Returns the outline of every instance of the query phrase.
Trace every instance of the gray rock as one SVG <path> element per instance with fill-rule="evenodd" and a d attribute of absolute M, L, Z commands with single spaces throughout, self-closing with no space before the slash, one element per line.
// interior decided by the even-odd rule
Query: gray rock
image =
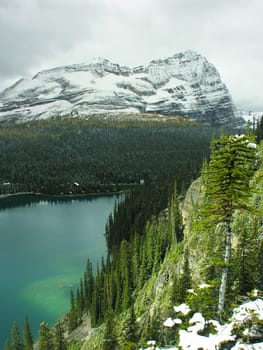
<path fill-rule="evenodd" d="M 0 120 L 19 118 L 26 120 L 45 118 L 56 116 L 77 115 L 87 116 L 92 114 L 115 113 L 154 113 L 163 115 L 184 116 L 200 122 L 212 125 L 223 125 L 238 126 L 244 123 L 237 112 L 229 92 L 216 69 L 206 58 L 193 51 L 186 51 L 167 58 L 153 61 L 148 65 L 131 68 L 112 63 L 104 59 L 97 59 L 87 64 L 78 64 L 41 71 L 32 78 L 21 79 L 0 94 Z"/>

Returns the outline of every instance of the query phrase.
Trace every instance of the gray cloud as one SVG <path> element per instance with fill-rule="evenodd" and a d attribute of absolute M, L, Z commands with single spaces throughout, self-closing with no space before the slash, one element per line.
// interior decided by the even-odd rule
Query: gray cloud
<path fill-rule="evenodd" d="M 263 12 L 263 4 L 261 0 L 193 0 L 43 0 L 1 0 L 0 5 L 0 88 L 4 88 L 9 82 L 27 74 L 32 74 L 42 69 L 60 65 L 88 61 L 95 57 L 101 56 L 122 64 L 133 66 L 147 63 L 152 59 L 165 57 L 186 49 L 193 49 L 205 55 L 217 68 L 233 96 L 235 102 L 248 109 L 259 109 L 263 111 L 263 102 L 261 96 L 261 83 L 263 76 L 263 40 L 263 22 L 261 16 Z"/>

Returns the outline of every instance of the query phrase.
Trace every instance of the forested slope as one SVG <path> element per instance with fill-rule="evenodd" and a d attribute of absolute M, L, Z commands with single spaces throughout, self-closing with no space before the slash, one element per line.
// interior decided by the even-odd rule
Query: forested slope
<path fill-rule="evenodd" d="M 65 319 L 51 330 L 44 322 L 40 327 L 40 337 L 39 350 L 54 349 L 91 350 L 138 349 L 149 340 L 154 340 L 161 346 L 171 347 L 180 344 L 180 331 L 189 328 L 189 319 L 198 311 L 206 318 L 213 318 L 222 322 L 226 322 L 234 307 L 251 295 L 255 289 L 263 291 L 262 258 L 263 254 L 262 223 L 263 198 L 262 189 L 262 147 L 256 145 L 253 135 L 215 137 L 212 142 L 210 159 L 203 163 L 200 179 L 191 186 L 186 196 L 186 200 L 182 200 L 183 183 L 189 184 L 193 176 L 201 166 L 201 161 L 193 160 L 194 152 L 185 160 L 191 171 L 183 173 L 189 168 L 182 166 L 174 175 L 177 181 L 173 182 L 172 169 L 169 176 L 156 175 L 142 186 L 132 189 L 118 205 L 109 218 L 106 229 L 106 236 L 108 247 L 108 256 L 94 267 L 88 259 L 86 269 L 77 290 L 71 291 L 71 308 Z M 185 302 L 192 309 L 188 317 L 181 315 L 182 325 L 165 326 L 167 318 L 174 315 L 173 306 Z M 200 158 L 201 154 L 202 137 L 198 138 L 201 128 L 195 126 L 190 128 L 184 138 L 178 137 L 181 146 L 191 142 L 191 136 L 199 141 L 198 146 Z M 170 143 L 174 136 L 174 126 L 157 126 L 155 137 L 163 132 Z M 245 325 L 241 324 L 239 330 L 235 330 L 235 343 L 226 344 L 229 348 L 244 336 Z M 208 328 L 201 334 L 206 337 L 214 329 Z M 222 303 L 222 283 L 225 283 L 224 298 Z M 256 317 L 253 322 L 260 328 L 260 320 Z M 177 127 L 179 131 L 184 130 L 185 126 Z M 92 331 L 86 323 L 91 322 Z M 61 347 L 56 347 L 58 342 L 62 343 Z M 194 150 L 189 144 L 189 152 Z M 159 147 L 162 143 L 157 137 Z M 168 138 L 169 132 L 173 137 Z"/>
<path fill-rule="evenodd" d="M 224 137 L 213 141 L 211 161 L 203 166 L 202 177 L 188 192 L 183 221 L 178 209 L 178 197 L 175 190 L 168 201 L 168 208 L 152 218 L 145 227 L 143 236 L 134 233 L 131 239 L 122 241 L 120 247 L 102 267 L 95 279 L 95 289 L 100 285 L 97 291 L 104 291 L 96 300 L 103 301 L 101 310 L 91 297 L 90 310 L 94 327 L 105 321 L 102 327 L 97 328 L 97 335 L 86 341 L 79 340 L 79 345 L 75 344 L 76 349 L 138 349 L 140 345 L 154 339 L 161 346 L 174 346 L 179 344 L 181 334 L 179 329 L 187 329 L 191 317 L 198 311 L 207 319 L 219 320 L 223 323 L 227 321 L 234 307 L 247 300 L 248 296 L 253 296 L 256 290 L 263 290 L 262 265 L 263 244 L 262 235 L 262 213 L 263 205 L 262 182 L 262 147 L 256 146 L 252 137 L 248 136 Z M 249 321 L 253 324 L 251 336 L 254 342 L 260 342 L 261 322 L 257 315 L 247 317 L 248 323 L 233 323 L 231 340 L 222 340 L 221 349 L 234 347 L 234 345 L 247 340 L 246 332 L 250 332 Z M 190 306 L 190 314 L 186 316 L 180 314 L 181 324 L 165 322 L 169 316 L 176 317 L 172 307 L 183 302 Z M 218 154 L 228 162 L 231 167 L 223 172 L 220 179 L 215 178 L 216 165 L 214 161 Z M 218 192 L 220 201 L 224 197 L 231 208 L 226 206 L 227 215 L 225 220 L 225 212 L 216 209 Z M 224 294 L 223 308 L 220 304 L 222 278 L 227 269 L 226 288 Z M 216 185 L 229 180 L 226 192 L 216 191 Z M 76 316 L 79 309 L 76 302 L 76 309 L 72 308 L 69 317 L 75 316 L 81 322 L 81 313 Z M 208 334 L 215 332 L 212 328 L 206 328 L 200 334 L 208 340 Z M 229 262 L 225 260 L 225 249 L 230 242 L 230 255 Z M 210 175 L 214 180 L 214 192 L 209 187 L 207 181 Z M 230 241 L 224 237 L 231 231 Z M 186 236 L 182 237 L 183 224 L 188 226 L 183 228 Z M 80 286 L 76 299 L 82 294 Z M 228 221 L 231 210 L 230 228 Z M 248 152 L 252 158 L 248 162 Z M 239 196 L 234 195 L 240 190 Z"/>
<path fill-rule="evenodd" d="M 0 123 L 0 193 L 29 192 L 38 192 L 50 194 L 64 194 L 115 191 L 139 184 L 141 182 L 172 182 L 175 176 L 180 185 L 188 186 L 187 174 L 191 174 L 192 178 L 197 176 L 202 160 L 209 152 L 209 145 L 212 134 L 217 133 L 216 129 L 200 126 L 180 118 L 163 121 L 140 121 L 119 120 L 115 121 L 71 119 L 54 119 L 24 123 L 6 122 Z"/>

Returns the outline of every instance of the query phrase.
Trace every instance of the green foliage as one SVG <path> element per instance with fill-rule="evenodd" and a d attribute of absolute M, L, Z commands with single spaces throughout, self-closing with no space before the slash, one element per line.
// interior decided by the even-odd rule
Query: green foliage
<path fill-rule="evenodd" d="M 22 350 L 23 348 L 23 347 L 19 330 L 18 325 L 16 321 L 15 322 L 14 320 L 13 325 L 11 332 L 11 339 L 12 349 L 15 350 Z"/>
<path fill-rule="evenodd" d="M 104 336 L 103 341 L 103 345 L 102 350 L 112 350 L 117 349 L 118 344 L 115 326 L 115 324 L 112 311 L 107 314 L 105 325 Z"/>
<path fill-rule="evenodd" d="M 236 210 L 250 210 L 249 199 L 251 196 L 250 183 L 254 171 L 255 161 L 255 145 L 251 143 L 255 140 L 248 136 L 223 136 L 217 140 L 213 140 L 212 145 L 211 158 L 209 163 L 203 171 L 203 179 L 206 198 L 207 196 L 206 218 L 206 222 L 220 224 L 223 228 L 224 246 L 223 262 L 219 292 L 218 305 L 218 311 L 219 319 L 221 319 L 224 310 L 225 298 L 227 287 L 227 281 L 229 270 L 229 265 L 231 257 L 232 221 Z"/>
<path fill-rule="evenodd" d="M 146 320 L 141 336 L 142 340 L 145 342 L 148 340 L 154 340 L 157 342 L 163 343 L 164 332 L 163 329 L 163 322 L 162 318 L 160 314 L 160 310 L 159 309 L 155 309 L 153 313 L 151 315 L 149 314 Z"/>
<path fill-rule="evenodd" d="M 132 304 L 129 310 L 121 328 L 121 333 L 122 347 L 128 349 L 132 349 L 137 342 L 139 338 L 138 335 L 138 330 L 139 332 L 138 326 L 136 322 L 136 318 L 133 304 Z"/>
<path fill-rule="evenodd" d="M 183 238 L 183 229 L 182 218 L 179 207 L 179 203 L 177 189 L 177 184 L 175 180 L 174 184 L 174 188 L 170 199 L 168 203 L 168 227 L 169 233 L 174 241 L 176 243 L 180 242 Z"/>
<path fill-rule="evenodd" d="M 5 350 L 12 350 L 12 346 L 10 340 L 8 339 L 6 339 L 5 344 Z"/>
<path fill-rule="evenodd" d="M 258 121 L 257 126 L 255 132 L 257 139 L 258 144 L 262 139 L 263 141 L 263 118 L 261 115 L 261 117 Z"/>
<path fill-rule="evenodd" d="M 71 331 L 73 330 L 79 325 L 80 321 L 80 311 L 78 307 L 77 302 L 73 291 L 71 288 L 70 295 L 70 311 L 68 314 L 68 327 L 69 331 Z"/>
<path fill-rule="evenodd" d="M 195 288 L 193 292 L 192 293 L 188 293 L 186 298 L 185 301 L 188 306 L 193 310 L 200 312 L 205 318 L 206 319 L 213 319 L 217 316 L 217 312 L 218 290 L 212 283 L 205 288 Z"/>
<path fill-rule="evenodd" d="M 250 188 L 250 181 L 254 172 L 255 160 L 255 149 L 247 146 L 254 141 L 253 137 L 246 137 L 224 136 L 219 139 L 212 141 L 211 159 L 207 167 L 202 172 L 205 189 L 205 193 L 209 200 L 208 209 L 210 212 L 210 218 L 216 222 L 224 222 L 233 216 L 234 209 L 249 209 L 249 205 L 248 200 L 251 195 Z"/>
<path fill-rule="evenodd" d="M 94 289 L 94 282 L 93 267 L 91 261 L 88 259 L 87 261 L 86 270 L 84 274 L 84 279 L 83 277 L 84 283 L 84 298 L 85 308 L 86 310 L 90 310 L 91 305 L 92 301 L 92 296 Z"/>
<path fill-rule="evenodd" d="M 209 144 L 213 129 L 204 126 L 184 125 L 180 123 L 172 124 L 163 122 L 150 125 L 139 123 L 134 123 L 130 125 L 125 122 L 117 121 L 108 124 L 101 121 L 89 121 L 78 119 L 57 119 L 44 120 L 27 123 L 18 123 L 12 122 L 0 123 L 0 192 L 4 193 L 27 192 L 36 192 L 52 194 L 88 193 L 112 191 L 129 188 L 139 184 L 142 179 L 146 182 L 161 181 L 168 179 L 172 181 L 176 173 L 179 188 L 185 181 L 185 174 L 196 178 L 203 157 L 209 153 Z M 10 185 L 2 185 L 5 181 Z M 79 186 L 73 185 L 78 182 Z M 186 186 L 190 183 L 186 181 Z"/>
<path fill-rule="evenodd" d="M 29 324 L 27 317 L 24 324 L 24 333 L 23 331 L 24 339 L 24 350 L 33 350 L 33 339 Z"/>
<path fill-rule="evenodd" d="M 39 332 L 39 337 L 38 350 L 48 350 L 52 349 L 53 345 L 53 339 L 51 331 L 46 322 L 42 322 L 40 325 Z"/>
<path fill-rule="evenodd" d="M 131 241 L 134 237 L 135 234 L 143 236 L 146 224 L 152 217 L 157 215 L 167 207 L 167 198 L 172 194 L 172 188 L 169 183 L 170 182 L 165 181 L 162 183 L 156 182 L 147 184 L 139 188 L 129 191 L 125 196 L 123 200 L 118 203 L 114 211 L 114 214 L 109 216 L 108 222 L 106 226 L 106 237 L 108 249 L 112 251 L 120 246 L 122 240 Z"/>
<path fill-rule="evenodd" d="M 184 253 L 184 258 L 183 269 L 182 274 L 179 280 L 179 289 L 181 300 L 182 301 L 184 301 L 186 296 L 187 290 L 191 288 L 192 283 L 191 272 L 189 262 L 189 250 L 187 246 Z"/>
<path fill-rule="evenodd" d="M 188 289 L 190 289 L 192 285 L 191 268 L 190 270 L 189 259 L 189 251 L 188 247 L 186 247 L 184 252 L 183 259 L 183 266 L 181 274 L 178 276 L 179 275 L 174 276 L 173 280 L 173 284 L 171 292 L 171 301 L 172 305 L 179 304 L 185 301 L 187 294 Z"/>
<path fill-rule="evenodd" d="M 258 258 L 260 243 L 260 238 L 258 234 L 258 227 L 256 218 L 246 213 L 237 213 L 235 220 L 233 224 L 233 230 L 238 238 L 238 242 L 233 255 L 233 269 L 236 291 L 240 295 L 245 295 L 257 286 L 258 268 Z"/>
<path fill-rule="evenodd" d="M 175 244 L 174 227 L 181 227 L 181 221 L 178 215 L 178 222 L 175 214 L 178 207 L 178 197 L 167 190 L 168 210 L 163 211 L 158 215 L 152 215 L 145 225 L 134 226 L 128 222 L 127 227 L 130 233 L 126 236 L 118 233 L 114 238 L 115 242 L 112 246 L 106 264 L 101 263 L 94 278 L 94 289 L 98 296 L 95 303 L 99 317 L 94 319 L 94 325 L 103 322 L 106 317 L 104 311 L 112 308 L 115 320 L 121 319 L 119 337 L 122 348 L 132 349 L 134 345 L 133 336 L 133 322 L 127 315 L 127 307 L 135 303 L 136 314 L 140 316 L 140 336 L 142 340 L 155 339 L 161 344 L 168 344 L 176 338 L 177 334 L 175 329 L 169 330 L 163 329 L 163 316 L 158 311 L 153 312 L 152 303 L 161 303 L 153 299 L 161 279 L 160 265 L 165 261 L 170 265 L 178 263 L 185 247 L 181 274 L 174 276 L 174 292 L 172 291 L 173 303 L 187 302 L 193 310 L 201 312 L 207 319 L 214 318 L 217 313 L 217 304 L 221 273 L 224 268 L 228 268 L 228 284 L 226 290 L 227 299 L 225 306 L 233 306 L 238 294 L 262 282 L 262 272 L 260 262 L 263 254 L 262 233 L 262 219 L 256 218 L 253 212 L 254 206 L 262 206 L 262 199 L 259 194 L 254 198 L 251 180 L 255 172 L 253 154 L 247 153 L 248 142 L 241 144 L 241 138 L 235 143 L 232 137 L 223 137 L 221 143 L 213 142 L 214 152 L 220 151 L 219 163 L 214 163 L 214 153 L 203 174 L 203 184 L 207 186 L 210 175 L 212 181 L 222 181 L 228 203 L 223 203 L 224 196 L 221 187 L 216 189 L 215 182 L 208 189 L 198 209 L 194 212 L 190 235 L 185 241 Z M 134 223 L 136 216 L 140 214 L 132 210 L 137 203 L 132 206 L 132 202 L 136 202 L 136 195 L 132 201 L 122 202 L 109 220 L 107 229 L 114 237 L 114 231 L 122 227 L 121 231 L 125 231 L 125 219 L 132 215 Z M 230 228 L 236 241 L 228 263 L 224 259 L 224 250 L 225 218 L 227 221 L 231 212 Z M 191 279 L 192 272 L 190 266 L 195 262 L 202 267 L 201 277 L 210 282 L 211 286 L 207 288 L 195 288 L 194 293 L 186 292 L 196 282 Z M 221 172 L 222 163 L 232 165 Z M 215 173 L 215 165 L 220 168 L 221 175 Z M 242 270 L 249 275 L 245 281 Z M 168 290 L 168 285 L 164 288 L 165 282 L 161 287 Z M 210 327 L 203 332 L 211 331 Z M 90 305 L 94 305 L 94 297 Z M 225 209 L 221 210 L 222 202 Z M 142 206 L 142 212 L 147 206 Z M 169 271 L 176 271 L 177 267 Z M 218 198 L 213 197 L 218 194 Z"/>
<path fill-rule="evenodd" d="M 67 346 L 67 350 L 81 350 L 82 344 L 84 342 L 77 340 L 72 340 L 68 342 Z"/>
<path fill-rule="evenodd" d="M 64 338 L 64 334 L 62 326 L 60 322 L 58 322 L 55 326 L 54 338 L 53 342 L 54 346 L 53 350 L 66 350 L 67 348 L 66 343 Z"/>
<path fill-rule="evenodd" d="M 62 122 L 63 133 L 56 123 L 34 126 L 27 134 L 29 145 L 32 134 L 39 128 L 51 143 L 55 143 L 60 153 L 61 140 L 68 143 L 69 165 L 76 151 L 85 149 L 88 162 L 95 146 L 102 142 L 101 154 L 94 153 L 93 157 L 106 160 L 97 165 L 92 162 L 88 172 L 83 158 L 83 168 L 76 171 L 83 180 L 87 173 L 94 178 L 83 181 L 86 185 L 80 189 L 86 192 L 92 189 L 117 189 L 113 182 L 134 183 L 142 178 L 146 179 L 145 186 L 135 187 L 126 193 L 123 200 L 118 203 L 106 226 L 106 236 L 108 247 L 108 254 L 106 260 L 102 259 L 95 270 L 88 259 L 86 270 L 75 293 L 71 292 L 71 308 L 68 314 L 68 330 L 72 332 L 81 322 L 84 314 L 90 314 L 92 326 L 99 326 L 104 323 L 99 329 L 104 331 L 100 344 L 92 343 L 87 349 L 117 349 L 119 340 L 123 349 L 133 349 L 140 335 L 144 340 L 152 338 L 163 344 L 168 344 L 176 335 L 174 330 L 168 331 L 163 329 L 163 317 L 157 309 L 146 317 L 157 289 L 155 282 L 161 278 L 159 275 L 160 267 L 166 258 L 170 258 L 169 265 L 177 264 L 182 254 L 184 255 L 181 273 L 173 278 L 172 303 L 177 303 L 187 301 L 193 310 L 198 310 L 208 318 L 215 316 L 220 274 L 226 266 L 231 273 L 228 280 L 235 288 L 234 292 L 248 291 L 254 285 L 262 285 L 263 278 L 259 266 L 256 270 L 252 251 L 256 251 L 257 262 L 262 268 L 263 244 L 259 237 L 255 242 L 255 233 L 261 226 L 260 220 L 253 228 L 254 219 L 250 214 L 243 214 L 243 209 L 251 209 L 251 196 L 250 179 L 253 173 L 252 165 L 254 161 L 254 157 L 246 142 L 242 144 L 242 138 L 225 137 L 213 141 L 211 160 L 204 168 L 202 177 L 206 196 L 201 206 L 194 214 L 191 235 L 195 236 L 195 251 L 199 251 L 202 261 L 197 263 L 204 267 L 202 275 L 206 280 L 213 280 L 213 287 L 199 290 L 194 295 L 187 292 L 193 283 L 189 260 L 193 259 L 188 237 L 184 242 L 182 222 L 179 206 L 178 192 L 197 174 L 201 157 L 206 154 L 206 139 L 200 143 L 200 138 L 203 129 L 196 128 L 175 130 L 169 126 L 145 130 L 136 126 L 128 129 L 119 127 L 107 129 L 101 126 L 76 121 L 73 125 Z M 228 262 L 224 261 L 224 239 L 225 225 L 228 221 L 231 213 L 230 227 L 240 239 L 237 245 L 236 251 Z M 43 346 L 41 350 L 51 345 L 63 350 L 65 345 L 61 327 L 56 328 L 53 335 L 42 325 L 40 329 Z M 144 320 L 139 333 L 137 326 L 135 312 Z M 119 317 L 123 317 L 117 336 L 115 324 Z M 69 348 L 79 349 L 81 345 L 70 342 Z M 137 302 L 138 295 L 142 296 L 141 290 L 145 291 L 142 302 Z M 121 163 L 122 151 L 129 165 Z M 174 154 L 171 150 L 178 146 L 180 141 L 179 153 Z M 183 151 L 184 160 L 179 154 L 187 143 L 188 149 Z M 244 279 L 243 272 L 247 273 L 252 280 Z M 199 142 L 189 146 L 193 137 Z M 168 169 L 163 166 L 163 161 L 170 164 Z M 54 181 L 54 194 L 59 189 Z M 149 166 L 154 157 L 154 169 Z M 73 142 L 77 144 L 78 140 L 82 143 L 73 148 Z M 228 288 L 227 292 L 230 296 L 234 291 Z M 141 159 L 147 160 L 142 168 Z M 73 180 L 69 171 L 69 183 Z M 50 176 L 43 188 L 50 182 Z M 116 158 L 112 154 L 118 150 Z M 186 138 L 186 130 L 190 135 Z M 162 153 L 163 160 L 159 161 Z M 170 138 L 177 138 L 176 142 Z M 157 150 L 152 146 L 156 144 Z"/>

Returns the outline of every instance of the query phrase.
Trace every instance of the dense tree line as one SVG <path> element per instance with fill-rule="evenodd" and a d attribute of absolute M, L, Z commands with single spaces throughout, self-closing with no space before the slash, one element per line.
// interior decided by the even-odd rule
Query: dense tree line
<path fill-rule="evenodd" d="M 119 247 L 113 247 L 110 254 L 108 254 L 106 261 L 102 258 L 101 262 L 95 269 L 88 259 L 86 270 L 78 288 L 76 292 L 71 291 L 71 309 L 68 315 L 68 323 L 70 332 L 81 323 L 83 315 L 89 313 L 91 317 L 92 326 L 97 326 L 106 321 L 109 313 L 116 315 L 130 310 L 132 318 L 134 318 L 132 309 L 134 300 L 141 289 L 144 285 L 153 275 L 157 274 L 166 254 L 170 247 L 176 243 L 175 238 L 176 232 L 182 232 L 181 221 L 178 217 L 179 213 L 178 208 L 178 198 L 177 193 L 173 193 L 169 201 L 168 210 L 163 211 L 158 215 L 153 215 L 144 228 L 143 234 L 140 234 L 135 230 L 128 240 L 123 238 L 120 242 Z M 173 225 L 168 224 L 172 219 Z"/>
<path fill-rule="evenodd" d="M 18 325 L 16 321 L 13 322 L 13 326 L 11 332 L 11 338 L 6 340 L 5 345 L 5 350 L 33 350 L 33 339 L 28 320 L 26 319 L 24 324 L 23 333 L 23 337 L 21 336 L 20 331 Z"/>
<path fill-rule="evenodd" d="M 186 301 L 193 310 L 198 310 L 208 317 L 224 318 L 227 311 L 227 307 L 254 288 L 263 289 L 262 264 L 263 249 L 262 236 L 262 211 L 263 207 L 262 190 L 262 153 L 258 152 L 256 163 L 254 139 L 249 136 L 222 136 L 221 138 L 213 140 L 211 157 L 209 163 L 204 163 L 202 173 L 202 183 L 205 196 L 201 202 L 200 207 L 196 207 L 191 222 L 192 244 L 198 245 L 202 257 L 200 265 L 202 279 L 209 283 L 210 287 L 191 294 L 187 292 L 193 285 L 191 266 L 191 245 L 184 241 L 179 205 L 177 186 L 167 185 L 166 189 L 157 183 L 141 188 L 142 199 L 136 189 L 128 195 L 117 206 L 107 225 L 108 256 L 94 267 L 88 259 L 86 270 L 77 290 L 71 292 L 71 308 L 67 316 L 69 332 L 74 329 L 82 322 L 83 316 L 89 313 L 93 326 L 104 324 L 103 350 L 118 349 L 118 344 L 125 349 L 133 349 L 138 339 L 154 339 L 163 344 L 175 339 L 176 331 L 165 332 L 160 309 L 155 309 L 142 326 L 138 330 L 134 309 L 134 302 L 145 285 L 153 276 L 157 276 L 160 267 L 168 253 L 180 246 L 183 257 L 181 270 L 174 278 L 171 288 L 171 306 Z M 227 246 L 231 240 L 227 236 L 231 233 L 236 240 L 235 247 L 230 246 L 230 254 L 226 253 Z M 226 281 L 223 301 L 220 306 L 221 281 Z M 145 298 L 144 305 L 150 306 L 151 300 Z M 122 313 L 122 322 L 115 324 Z M 154 205 L 148 207 L 151 198 Z M 145 210 L 149 215 L 142 216 Z M 195 248 L 195 253 L 199 250 Z"/>
<path fill-rule="evenodd" d="M 39 336 L 37 344 L 37 350 L 50 350 L 48 349 L 56 350 L 67 350 L 67 345 L 64 335 L 64 330 L 60 322 L 56 323 L 55 327 L 50 328 L 46 322 L 41 322 L 39 330 Z M 7 339 L 5 343 L 5 350 L 32 350 L 36 347 L 34 347 L 33 337 L 30 328 L 28 320 L 26 319 L 24 324 L 23 333 L 23 337 L 21 336 L 20 331 L 18 325 L 16 321 L 13 322 L 13 326 L 11 331 L 11 335 L 10 339 Z"/>
<path fill-rule="evenodd" d="M 191 174 L 192 178 L 197 177 L 202 159 L 208 155 L 211 135 L 217 131 L 209 127 L 181 123 L 174 125 L 163 122 L 151 124 L 118 122 L 109 125 L 97 124 L 79 119 L 52 119 L 47 121 L 38 121 L 27 123 L 18 123 L 12 122 L 0 123 L 0 193 L 37 192 L 52 194 L 87 193 L 103 191 L 114 191 L 143 182 L 164 181 L 176 177 L 179 184 L 183 183 L 186 174 Z"/>
<path fill-rule="evenodd" d="M 143 236 L 146 223 L 152 216 L 157 214 L 167 207 L 167 199 L 171 192 L 172 188 L 170 184 L 165 182 L 163 183 L 151 183 L 126 193 L 123 200 L 119 201 L 114 209 L 113 213 L 109 215 L 108 221 L 106 225 L 105 234 L 109 253 L 115 248 L 118 248 L 123 240 L 130 241 L 136 233 Z"/>

